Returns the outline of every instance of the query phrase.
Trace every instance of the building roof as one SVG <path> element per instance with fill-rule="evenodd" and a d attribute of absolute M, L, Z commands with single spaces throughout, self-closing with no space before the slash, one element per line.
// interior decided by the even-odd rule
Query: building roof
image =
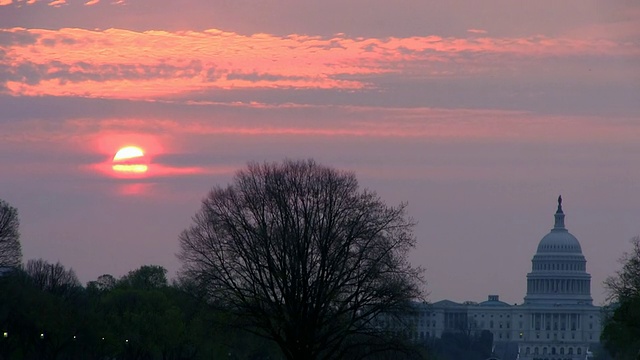
<path fill-rule="evenodd" d="M 442 301 L 438 301 L 432 304 L 432 306 L 443 307 L 464 306 L 462 305 L 464 304 L 454 302 L 450 300 L 440 300 Z"/>
<path fill-rule="evenodd" d="M 512 306 L 511 305 L 505 302 L 499 300 L 499 299 L 498 295 L 489 295 L 487 300 L 480 303 L 479 306 L 501 307 L 507 306 L 506 307 Z"/>

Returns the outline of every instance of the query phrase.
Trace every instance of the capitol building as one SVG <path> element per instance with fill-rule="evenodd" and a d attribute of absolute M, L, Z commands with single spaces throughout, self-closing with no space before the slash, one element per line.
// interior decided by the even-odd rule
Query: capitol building
<path fill-rule="evenodd" d="M 498 295 L 489 295 L 487 300 L 479 303 L 471 302 L 458 303 L 447 300 L 417 306 L 411 317 L 414 340 L 425 342 L 446 332 L 457 332 L 478 333 L 486 330 L 493 334 L 494 354 L 502 360 L 583 360 L 587 358 L 591 347 L 599 342 L 601 330 L 601 307 L 594 306 L 590 291 L 591 277 L 586 268 L 586 261 L 579 242 L 565 227 L 565 215 L 562 208 L 562 198 L 559 196 L 554 225 L 550 232 L 541 239 L 532 260 L 531 272 L 527 273 L 527 292 L 522 304 L 512 305 L 500 301 Z"/>

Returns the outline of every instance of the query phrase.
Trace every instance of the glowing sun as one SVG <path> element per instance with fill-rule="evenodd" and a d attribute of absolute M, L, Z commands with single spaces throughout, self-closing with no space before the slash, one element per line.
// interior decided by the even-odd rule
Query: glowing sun
<path fill-rule="evenodd" d="M 118 173 L 141 174 L 147 172 L 148 168 L 145 157 L 144 151 L 140 148 L 136 146 L 127 146 L 118 150 L 116 154 L 114 155 L 112 169 Z"/>

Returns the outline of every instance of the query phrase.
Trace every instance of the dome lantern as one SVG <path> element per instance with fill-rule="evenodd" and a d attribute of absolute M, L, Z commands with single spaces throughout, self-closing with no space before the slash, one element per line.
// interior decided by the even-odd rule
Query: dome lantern
<path fill-rule="evenodd" d="M 564 229 L 565 227 L 564 220 L 565 216 L 562 209 L 562 199 L 561 194 L 558 198 L 558 205 L 557 210 L 554 216 L 555 216 L 555 220 L 554 229 Z"/>

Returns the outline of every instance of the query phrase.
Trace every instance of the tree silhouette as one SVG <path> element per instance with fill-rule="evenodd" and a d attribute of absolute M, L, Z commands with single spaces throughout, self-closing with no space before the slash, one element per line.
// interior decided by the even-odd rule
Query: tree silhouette
<path fill-rule="evenodd" d="M 22 261 L 21 246 L 19 240 L 19 221 L 17 209 L 13 207 L 5 201 L 0 199 L 0 266 L 19 267 Z"/>
<path fill-rule="evenodd" d="M 615 275 L 607 278 L 605 285 L 610 293 L 609 298 L 615 302 L 611 307 L 615 310 L 607 319 L 601 337 L 605 347 L 616 359 L 640 359 L 640 237 L 637 236 L 631 239 L 632 251 L 624 254 L 620 260 L 622 267 Z"/>
<path fill-rule="evenodd" d="M 413 268 L 407 261 L 406 254 L 415 244 L 412 220 L 405 218 L 405 204 L 390 208 L 372 191 L 360 190 L 354 174 L 319 165 L 309 160 L 278 163 L 252 164 L 237 173 L 232 184 L 225 188 L 215 187 L 203 201 L 202 208 L 193 218 L 194 224 L 181 234 L 179 258 L 183 263 L 181 275 L 205 288 L 213 304 L 223 307 L 243 320 L 247 329 L 276 342 L 287 359 L 320 359 L 339 358 L 348 353 L 366 354 L 362 351 L 353 352 L 356 346 L 373 351 L 383 348 L 384 330 L 376 327 L 374 319 L 380 314 L 397 312 L 411 300 L 422 295 L 421 269 Z"/>

